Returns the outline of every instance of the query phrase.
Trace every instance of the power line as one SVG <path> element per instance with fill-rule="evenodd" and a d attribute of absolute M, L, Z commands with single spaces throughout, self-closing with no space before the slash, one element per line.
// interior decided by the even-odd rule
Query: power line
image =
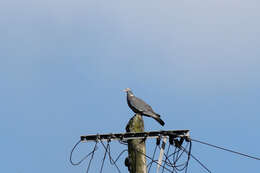
<path fill-rule="evenodd" d="M 79 140 L 74 146 L 70 153 L 70 163 L 74 166 L 75 166 L 79 165 L 91 155 L 97 150 L 97 146 L 96 148 L 97 142 L 92 152 L 89 153 L 84 156 L 81 160 L 77 162 L 73 162 L 72 157 L 73 153 L 75 149 L 81 142 L 81 140 Z"/>
<path fill-rule="evenodd" d="M 211 173 L 211 172 L 199 159 L 194 156 L 195 155 L 190 154 L 191 157 L 195 160 L 206 170 L 207 170 L 207 172 Z"/>
<path fill-rule="evenodd" d="M 207 143 L 208 142 L 199 141 L 201 140 L 192 139 L 190 138 L 192 141 L 200 143 L 206 145 L 216 148 L 226 151 L 236 154 L 246 157 L 257 160 L 260 160 L 260 158 L 256 157 L 246 154 L 232 150 L 228 149 L 222 147 Z"/>
<path fill-rule="evenodd" d="M 115 160 L 112 158 L 111 153 L 110 142 L 112 139 L 117 140 L 122 144 L 127 145 L 127 140 L 131 139 L 140 138 L 145 139 L 150 137 L 153 138 L 157 138 L 157 140 L 153 155 L 150 157 L 144 153 L 141 153 L 147 158 L 151 160 L 151 161 L 147 166 L 149 172 L 151 168 L 153 163 L 159 164 L 163 168 L 162 172 L 167 171 L 175 173 L 183 171 L 187 172 L 188 164 L 190 157 L 196 161 L 209 173 L 211 172 L 198 158 L 191 154 L 191 143 L 195 142 L 212 147 L 245 157 L 256 160 L 260 160 L 260 158 L 229 149 L 191 138 L 189 136 L 188 130 L 180 130 L 176 131 L 156 131 L 140 133 L 135 133 L 109 134 L 97 135 L 81 136 L 81 138 L 75 145 L 72 149 L 70 155 L 70 161 L 72 165 L 77 165 L 81 164 L 84 160 L 88 159 L 89 160 L 88 164 L 87 171 L 88 172 L 95 153 L 98 149 L 97 144 L 101 143 L 104 149 L 105 149 L 100 169 L 102 173 L 106 157 L 108 157 L 110 164 L 116 167 L 119 173 L 121 172 L 119 168 L 116 163 L 123 153 L 128 151 L 127 149 L 123 150 L 117 157 Z M 74 151 L 81 142 L 86 142 L 88 141 L 95 141 L 95 144 L 92 150 L 87 154 L 80 160 L 76 162 L 72 161 L 72 156 Z M 157 161 L 159 160 L 154 160 L 155 154 L 157 148 L 161 148 L 158 142 L 160 142 L 160 136 L 167 136 L 169 139 L 168 147 L 167 151 L 164 155 L 165 160 L 162 160 L 162 164 Z M 180 158 L 182 156 L 183 152 L 187 154 L 188 158 L 184 163 L 180 164 L 176 164 Z M 174 153 L 169 153 L 170 145 L 174 146 Z M 182 142 L 185 140 L 187 142 L 187 146 L 185 147 L 182 146 Z M 105 146 L 105 140 L 107 143 Z M 137 150 L 136 152 L 141 152 Z M 186 147 L 189 146 L 189 149 Z M 172 160 L 169 158 L 172 157 Z"/>
<path fill-rule="evenodd" d="M 190 153 L 192 152 L 189 152 L 184 148 L 181 146 L 182 149 L 190 156 L 196 161 L 209 173 L 211 173 L 211 172 L 201 161 L 192 154 Z"/>

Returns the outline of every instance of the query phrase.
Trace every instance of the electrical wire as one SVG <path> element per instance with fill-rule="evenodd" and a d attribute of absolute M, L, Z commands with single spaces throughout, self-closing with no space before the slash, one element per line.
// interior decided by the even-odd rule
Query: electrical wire
<path fill-rule="evenodd" d="M 154 149 L 152 157 L 146 154 L 141 151 L 137 150 L 134 151 L 136 157 L 138 152 L 145 156 L 148 159 L 152 161 L 146 166 L 148 170 L 149 173 L 150 171 L 153 163 L 160 164 L 161 168 L 162 168 L 162 172 L 178 173 L 185 169 L 185 167 L 187 171 L 188 160 L 181 164 L 176 165 L 176 163 L 185 152 L 179 147 L 179 148 L 172 144 L 168 143 L 168 148 L 166 149 L 166 153 L 163 154 L 164 158 L 162 161 L 162 163 L 158 163 L 158 160 L 155 160 L 154 158 L 156 154 L 157 148 L 162 148 L 157 143 Z M 86 173 L 90 171 L 91 164 L 94 158 L 95 152 L 97 150 L 99 142 L 104 149 L 105 150 L 102 158 L 99 172 L 102 173 L 104 170 L 104 165 L 107 157 L 109 158 L 110 164 L 115 166 L 118 172 L 121 173 L 120 169 L 119 168 L 116 163 L 123 154 L 124 153 L 128 151 L 128 149 L 125 149 L 120 152 L 116 157 L 116 159 L 113 159 L 111 153 L 110 139 L 105 142 L 101 140 L 97 140 L 94 147 L 91 152 L 84 156 L 80 161 L 76 162 L 75 163 L 72 159 L 73 153 L 74 151 L 81 142 L 81 140 L 74 145 L 74 146 L 71 151 L 70 156 L 70 163 L 73 165 L 78 165 L 88 158 L 89 158 L 88 165 L 86 171 Z M 171 147 L 174 147 L 174 153 L 170 153 Z M 122 144 L 126 144 L 124 141 Z M 188 141 L 187 145 L 190 143 Z M 188 154 L 190 152 L 190 148 L 189 150 Z"/>
<path fill-rule="evenodd" d="M 165 160 L 168 160 L 170 164 L 172 165 L 171 161 L 169 160 L 169 156 L 168 155 L 169 155 L 170 144 L 168 145 L 167 152 L 166 152 L 166 156 L 165 157 L 167 158 Z M 162 173 L 164 172 L 164 169 L 165 169 L 165 164 L 167 163 L 165 161 L 163 165 Z M 167 157 L 166 156 L 167 156 Z"/>
<path fill-rule="evenodd" d="M 147 164 L 149 165 L 153 163 L 160 164 L 160 165 L 163 169 L 163 171 L 167 171 L 173 173 L 177 173 L 177 171 L 180 172 L 184 170 L 187 172 L 187 168 L 189 160 L 190 160 L 191 148 L 191 142 L 188 142 L 186 146 L 186 148 L 187 148 L 189 144 L 189 151 L 183 147 L 181 148 L 182 149 L 178 148 L 178 151 L 182 151 L 176 158 L 176 160 L 175 160 L 171 161 L 168 159 L 171 157 L 168 157 L 174 155 L 172 154 L 164 154 L 165 158 L 166 159 L 162 160 L 162 164 L 158 163 L 158 161 L 151 157 L 150 157 L 144 153 L 138 150 L 135 150 L 135 152 L 138 152 L 142 154 L 147 158 L 151 160 L 152 163 Z M 180 167 L 182 168 L 176 169 L 176 166 L 177 165 L 172 164 L 172 162 L 174 163 L 175 161 L 175 164 L 177 159 L 177 161 L 178 161 L 183 154 L 183 153 L 187 153 L 188 157 L 186 162 L 182 164 L 179 164 L 178 167 Z M 175 169 L 171 170 L 170 171 L 169 167 L 175 168 Z M 173 151 L 176 153 L 176 150 Z M 201 161 L 200 163 L 202 164 Z M 181 167 L 182 165 L 183 167 Z"/>
<path fill-rule="evenodd" d="M 96 144 L 95 144 L 93 152 L 92 152 L 90 160 L 87 168 L 86 173 L 88 173 L 90 168 L 91 163 L 93 159 L 96 149 L 97 145 L 98 142 L 96 140 Z"/>
<path fill-rule="evenodd" d="M 107 153 L 107 149 L 106 150 L 103 157 L 102 161 L 101 170 L 100 168 L 100 173 L 102 173 L 103 168 L 106 157 Z M 109 143 L 107 141 L 107 145 L 106 148 L 108 147 Z"/>
<path fill-rule="evenodd" d="M 176 166 L 176 165 L 175 166 L 176 170 L 178 170 L 180 172 L 187 168 L 190 157 L 191 149 L 191 147 L 192 145 L 190 141 L 185 147 L 185 148 L 181 146 L 180 147 L 182 150 L 182 152 L 179 157 L 174 164 L 175 164 L 176 164 L 176 163 L 180 158 L 182 154 L 183 156 L 183 153 L 186 153 L 188 157 L 186 161 L 185 162 L 181 164 Z M 187 153 L 184 151 L 187 151 L 187 149 L 189 146 L 189 150 Z"/>
<path fill-rule="evenodd" d="M 188 154 L 196 161 L 208 172 L 211 173 L 211 172 L 201 161 L 189 152 L 184 148 L 181 146 L 181 149 L 182 147 L 184 151 Z"/>
<path fill-rule="evenodd" d="M 154 164 L 153 160 L 154 161 L 155 154 L 158 147 L 158 145 L 155 145 L 155 148 L 153 153 L 152 160 L 152 161 L 146 166 L 150 168 L 148 168 L 148 173 L 149 173 L 152 165 L 153 162 Z M 151 163 L 151 164 L 150 165 L 150 163 Z"/>
<path fill-rule="evenodd" d="M 138 152 L 145 156 L 147 158 L 151 160 L 153 160 L 152 158 L 144 153 L 138 150 L 135 150 L 135 152 Z M 153 161 L 151 161 L 157 164 L 160 164 L 161 167 L 164 167 L 162 164 L 161 164 L 156 160 Z M 166 167 L 165 167 L 165 171 L 166 169 L 167 171 L 172 172 L 171 170 Z"/>
<path fill-rule="evenodd" d="M 70 163 L 74 166 L 76 166 L 80 164 L 85 160 L 94 152 L 97 150 L 96 145 L 95 146 L 92 152 L 91 152 L 84 156 L 81 160 L 77 162 L 73 162 L 72 160 L 72 156 L 74 151 L 76 147 L 80 144 L 81 140 L 79 140 L 74 146 L 71 151 L 70 154 Z M 97 142 L 96 143 L 97 145 Z"/>
<path fill-rule="evenodd" d="M 117 169 L 119 173 L 121 173 L 120 169 L 119 168 L 114 160 L 111 155 L 110 147 L 109 142 L 111 141 L 107 141 L 107 148 L 104 144 L 103 141 L 100 141 L 105 150 L 105 152 L 107 152 L 109 157 L 110 163 L 110 164 L 115 166 Z"/>
<path fill-rule="evenodd" d="M 185 173 L 187 173 L 189 162 L 192 148 L 192 142 L 190 140 L 189 144 L 190 143 L 189 147 L 188 158 L 185 170 Z"/>
<path fill-rule="evenodd" d="M 258 160 L 260 160 L 260 158 L 256 157 L 246 154 L 232 150 L 228 149 L 218 146 L 204 142 L 199 140 L 189 138 L 192 140 L 192 141 L 200 143 L 206 145 L 216 148 L 229 152 L 239 155 L 253 159 Z"/>
<path fill-rule="evenodd" d="M 190 158 L 194 159 L 197 162 L 209 173 L 211 173 L 211 171 L 196 157 L 192 154 L 191 155 L 191 150 L 192 142 L 195 142 L 212 147 L 245 157 L 257 160 L 260 160 L 260 158 L 229 149 L 215 145 L 195 139 L 191 138 L 184 143 L 187 143 L 186 146 L 181 144 L 183 143 L 181 141 L 180 146 L 176 144 L 172 145 L 168 142 L 168 148 L 166 149 L 166 153 L 163 154 L 164 158 L 162 161 L 162 163 L 158 163 L 158 160 L 154 160 L 155 155 L 157 148 L 161 149 L 160 145 L 156 144 L 155 148 L 154 149 L 152 157 L 149 156 L 142 152 L 138 150 L 135 150 L 135 156 L 137 155 L 136 153 L 138 152 L 142 154 L 147 158 L 151 160 L 147 166 L 148 172 L 150 172 L 153 163 L 159 164 L 162 168 L 162 172 L 167 171 L 167 172 L 176 173 L 184 171 L 187 173 L 188 166 Z M 121 173 L 120 169 L 119 168 L 116 163 L 123 154 L 129 150 L 125 149 L 119 153 L 115 160 L 112 158 L 111 153 L 110 140 L 107 141 L 106 146 L 103 141 L 99 140 L 97 140 L 94 147 L 91 152 L 87 154 L 81 159 L 77 162 L 73 162 L 72 158 L 74 151 L 78 146 L 81 142 L 81 140 L 79 140 L 74 146 L 71 151 L 70 154 L 70 163 L 75 166 L 80 164 L 85 160 L 90 157 L 88 164 L 87 170 L 86 172 L 88 173 L 95 153 L 98 148 L 97 145 L 100 142 L 105 150 L 102 161 L 100 169 L 100 173 L 102 173 L 105 162 L 106 157 L 108 156 L 111 165 L 114 165 L 119 173 Z M 119 141 L 120 144 L 127 145 L 127 141 Z M 186 153 L 188 158 L 184 160 L 183 157 L 184 159 L 183 153 Z M 171 153 L 170 150 L 170 146 L 174 146 L 174 152 L 171 148 Z M 178 163 L 181 162 L 183 163 Z"/>

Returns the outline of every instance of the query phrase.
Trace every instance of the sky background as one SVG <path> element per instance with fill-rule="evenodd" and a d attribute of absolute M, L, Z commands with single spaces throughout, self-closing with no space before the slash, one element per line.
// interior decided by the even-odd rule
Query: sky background
<path fill-rule="evenodd" d="M 151 105 L 167 124 L 163 128 L 153 119 L 144 117 L 146 130 L 160 130 L 191 129 L 191 137 L 204 141 L 260 157 L 260 129 L 259 125 L 260 119 L 260 48 L 260 2 L 256 0 L 214 0 L 210 1 L 196 0 L 191 1 L 185 0 L 178 1 L 166 0 L 162 1 L 150 0 L 139 1 L 99 0 L 37 0 L 9 0 L 0 2 L 0 133 L 1 172 L 20 173 L 70 172 L 85 173 L 86 163 L 79 167 L 73 167 L 69 162 L 70 151 L 81 135 L 101 133 L 115 133 L 124 132 L 126 123 L 133 115 L 126 103 L 124 88 L 130 87 L 136 95 Z M 260 161 L 252 160 L 194 143 L 192 152 L 213 172 L 258 172 Z M 206 172 L 195 162 L 191 160 L 189 172 Z M 78 153 L 85 153 L 89 148 L 82 145 Z M 95 162 L 92 168 L 100 168 L 100 162 Z M 122 165 L 122 172 L 127 172 L 126 168 Z M 120 152 L 115 148 L 113 152 Z"/>

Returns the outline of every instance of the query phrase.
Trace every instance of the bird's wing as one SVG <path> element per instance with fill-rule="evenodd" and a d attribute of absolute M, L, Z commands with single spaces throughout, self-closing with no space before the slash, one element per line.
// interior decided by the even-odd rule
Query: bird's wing
<path fill-rule="evenodd" d="M 146 104 L 142 99 L 135 97 L 133 97 L 130 102 L 131 102 L 132 105 L 138 110 L 142 112 L 145 111 L 153 111 L 150 105 Z"/>

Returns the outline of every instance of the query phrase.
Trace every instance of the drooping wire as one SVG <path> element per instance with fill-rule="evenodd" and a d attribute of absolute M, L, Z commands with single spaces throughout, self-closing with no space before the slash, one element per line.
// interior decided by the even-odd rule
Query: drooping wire
<path fill-rule="evenodd" d="M 100 173 L 102 173 L 103 168 L 106 157 L 107 153 L 107 150 L 106 150 L 103 157 L 102 161 L 101 170 L 100 168 Z M 108 147 L 109 143 L 107 141 L 106 149 Z"/>
<path fill-rule="evenodd" d="M 90 168 L 91 163 L 93 159 L 96 149 L 98 141 L 96 141 L 93 151 L 92 153 L 91 151 L 91 156 L 87 169 L 86 173 L 88 173 L 88 172 Z"/>
<path fill-rule="evenodd" d="M 71 151 L 70 154 L 70 163 L 75 166 L 80 164 L 85 160 L 92 154 L 97 150 L 97 146 L 96 148 L 97 142 L 96 143 L 94 148 L 93 151 L 92 151 L 83 157 L 80 161 L 76 162 L 73 162 L 72 160 L 72 156 L 74 151 L 76 147 L 80 144 L 81 140 L 79 140 L 74 146 Z"/>
<path fill-rule="evenodd" d="M 178 171 L 182 171 L 177 168 L 180 167 L 184 164 L 176 165 L 176 164 L 180 159 L 184 152 L 184 150 L 178 149 L 176 160 L 174 162 L 175 167 Z M 181 154 L 180 152 L 181 150 Z M 187 147 L 187 146 L 186 145 L 186 147 Z M 179 153 L 180 153 L 180 154 L 179 155 Z"/>
<path fill-rule="evenodd" d="M 75 166 L 80 164 L 84 159 L 85 161 L 85 157 L 89 157 L 88 156 L 87 154 L 83 159 L 76 163 L 75 164 L 72 160 L 72 156 L 75 149 L 79 144 L 81 141 L 80 139 L 74 146 L 71 151 L 70 154 L 70 163 Z"/>
<path fill-rule="evenodd" d="M 114 160 L 111 155 L 111 152 L 109 142 L 110 142 L 108 139 L 107 144 L 107 148 L 104 144 L 103 141 L 100 141 L 105 150 L 105 152 L 107 152 L 109 157 L 110 163 L 110 164 L 115 166 L 117 169 L 119 173 L 121 173 L 120 169 L 119 168 Z"/>
<path fill-rule="evenodd" d="M 206 145 L 219 149 L 229 152 L 239 155 L 253 159 L 258 160 L 260 160 L 260 158 L 256 157 L 246 154 L 232 150 L 228 149 L 218 146 L 204 142 L 200 141 L 201 140 L 191 139 L 192 141 L 200 143 Z"/>
<path fill-rule="evenodd" d="M 203 168 L 207 170 L 207 172 L 211 173 L 211 172 L 199 159 L 194 156 L 195 155 L 190 154 L 190 156 L 200 164 Z"/>
<path fill-rule="evenodd" d="M 149 173 L 151 168 L 152 164 L 155 163 L 158 165 L 159 165 L 164 169 L 165 169 L 170 172 L 171 172 L 171 170 L 167 168 L 166 169 L 165 163 L 166 163 L 163 159 L 161 164 L 157 161 L 159 160 L 154 160 L 155 155 L 157 148 L 161 149 L 160 144 L 160 142 L 161 138 L 159 138 L 161 137 L 157 138 L 156 146 L 155 147 L 152 158 L 143 153 L 141 154 L 145 155 L 145 157 L 150 159 L 151 160 L 147 166 L 147 169 L 149 166 L 148 173 Z M 164 152 L 164 156 L 167 157 L 167 154 L 166 156 Z M 169 166 L 168 163 L 167 166 Z M 139 152 L 141 152 L 140 150 Z"/>
<path fill-rule="evenodd" d="M 170 149 L 170 143 L 169 145 L 166 153 L 164 153 L 164 158 L 161 163 L 157 163 L 159 162 L 153 158 L 155 157 L 157 148 L 161 148 L 160 145 L 156 145 L 154 149 L 152 157 L 150 157 L 144 153 L 141 152 L 145 157 L 151 160 L 147 166 L 148 170 L 148 173 L 150 172 L 153 163 L 160 164 L 163 173 L 165 171 L 175 173 L 180 172 L 185 170 L 185 173 L 187 173 L 188 166 L 190 158 L 194 159 L 197 162 L 209 173 L 211 173 L 211 171 L 196 157 L 192 154 L 191 155 L 191 150 L 192 142 L 191 141 L 196 142 L 206 145 L 229 152 L 236 154 L 253 159 L 258 160 L 260 160 L 260 158 L 256 157 L 236 151 L 229 149 L 228 149 L 215 145 L 195 139 L 188 139 L 192 140 L 187 142 L 187 143 L 186 147 L 181 146 L 179 147 L 175 145 L 174 151 L 173 153 L 169 153 Z M 75 166 L 80 164 L 85 160 L 90 157 L 86 173 L 87 172 L 88 173 L 90 166 L 98 147 L 97 146 L 98 142 L 100 142 L 104 148 L 105 150 L 100 171 L 101 172 L 103 171 L 104 163 L 107 156 L 109 157 L 110 164 L 115 166 L 117 169 L 119 173 L 121 173 L 116 163 L 123 154 L 129 150 L 126 149 L 122 151 L 121 151 L 119 155 L 114 159 L 112 158 L 111 153 L 110 141 L 108 140 L 106 146 L 102 141 L 98 140 L 97 140 L 93 149 L 90 153 L 87 154 L 81 159 L 77 162 L 74 162 L 72 159 L 73 154 L 75 149 L 77 148 L 81 141 L 79 140 L 74 146 L 71 151 L 70 154 L 70 163 Z M 184 159 L 180 159 L 183 155 L 183 153 L 187 153 L 188 157 L 186 161 L 180 164 L 179 161 L 180 163 Z M 121 144 L 127 145 L 127 142 L 123 141 L 124 142 L 120 141 Z M 141 151 L 139 151 L 138 150 L 134 152 L 136 153 Z M 172 169 L 171 171 L 169 168 L 170 166 Z M 189 150 L 188 148 L 189 145 Z"/>
<path fill-rule="evenodd" d="M 185 169 L 185 173 L 187 173 L 189 161 L 190 159 L 192 147 L 192 142 L 190 140 L 189 152 L 188 153 L 188 157 L 187 164 Z"/>
<path fill-rule="evenodd" d="M 180 172 L 184 170 L 186 167 L 187 169 L 187 167 L 189 160 L 191 149 L 191 142 L 190 142 L 188 143 L 187 143 L 184 149 L 182 148 L 184 147 L 180 146 L 180 149 L 182 149 L 182 151 L 178 158 L 177 157 L 176 162 L 180 159 L 183 154 L 184 152 L 185 154 L 185 149 L 186 151 L 189 145 L 189 150 L 187 154 L 188 156 L 187 160 L 183 163 L 178 165 L 175 165 L 176 170 L 178 170 Z"/>
<path fill-rule="evenodd" d="M 166 170 L 172 173 L 172 172 L 169 168 L 165 167 L 156 160 L 153 161 L 153 162 L 161 166 L 162 167 L 166 168 L 164 169 Z M 146 157 L 147 158 L 151 160 L 152 162 L 153 159 L 149 156 L 142 152 L 138 150 L 135 150 L 135 151 L 140 153 Z"/>
<path fill-rule="evenodd" d="M 168 145 L 167 152 L 165 156 L 165 161 L 163 165 L 162 173 L 163 173 L 165 168 L 166 160 L 168 160 L 171 165 L 171 160 L 170 162 L 169 158 L 168 154 L 169 156 L 169 150 L 171 145 L 169 143 Z"/>
<path fill-rule="evenodd" d="M 178 172 L 175 170 L 175 166 L 174 166 L 176 163 L 175 162 L 175 158 L 176 152 L 180 149 L 176 147 L 175 146 L 174 151 L 171 155 L 168 156 L 171 157 L 172 156 L 173 163 L 173 169 L 172 167 L 173 171 L 174 172 Z"/>
<path fill-rule="evenodd" d="M 211 173 L 211 172 L 200 160 L 193 155 L 192 156 L 191 152 L 189 152 L 184 148 L 181 146 L 185 152 L 189 155 L 191 156 L 189 157 L 191 157 L 201 165 L 207 172 Z"/>
<path fill-rule="evenodd" d="M 168 167 L 172 167 L 172 172 L 180 172 L 187 168 L 187 167 L 189 160 L 189 154 L 187 160 L 183 163 L 177 165 L 177 163 L 183 155 L 183 153 L 185 153 L 180 146 L 182 145 L 183 138 L 182 140 L 181 138 L 179 142 L 176 138 L 175 142 L 174 140 L 172 141 L 169 141 L 169 145 L 166 154 L 164 152 L 164 158 L 165 156 L 164 162 L 164 166 L 167 165 Z M 169 154 L 169 147 L 172 146 L 173 146 L 174 150 L 173 153 Z M 188 146 L 190 146 L 189 151 L 191 151 L 191 145 L 188 141 L 185 147 L 187 150 Z M 172 157 L 172 161 L 171 162 L 170 157 Z M 162 173 L 164 171 L 163 169 Z"/>
<path fill-rule="evenodd" d="M 184 151 L 182 149 L 170 144 L 169 143 L 168 147 L 165 154 L 164 152 L 164 158 L 160 164 L 157 159 L 156 161 L 154 158 L 156 154 L 157 148 L 162 148 L 157 144 L 155 147 L 153 152 L 153 156 L 151 157 L 141 151 L 137 150 L 134 151 L 136 156 L 138 152 L 145 156 L 145 157 L 151 161 L 146 167 L 149 168 L 148 173 L 150 172 L 153 163 L 155 163 L 161 167 L 163 172 L 167 171 L 168 172 L 173 173 L 177 173 L 185 169 L 185 166 L 187 171 L 188 159 L 186 162 L 177 165 L 178 160 L 180 159 L 183 154 Z M 102 173 L 107 155 L 109 158 L 110 164 L 115 166 L 118 172 L 121 173 L 120 169 L 119 168 L 116 163 L 123 154 L 129 150 L 125 149 L 119 153 L 115 160 L 111 154 L 110 140 L 108 140 L 106 144 L 101 140 L 97 140 L 94 147 L 92 151 L 85 156 L 78 162 L 74 163 L 72 160 L 72 154 L 81 141 L 78 141 L 71 151 L 70 160 L 71 164 L 74 165 L 78 165 L 83 162 L 83 161 L 89 157 L 91 157 L 90 158 L 86 172 L 87 173 L 89 172 L 91 164 L 93 160 L 95 152 L 97 149 L 97 143 L 101 143 L 105 151 L 101 164 L 100 171 L 100 173 Z M 171 147 L 172 145 L 174 148 L 174 152 L 172 153 L 169 152 Z M 171 166 L 172 170 L 168 168 Z M 126 145 L 126 142 L 122 143 Z"/>
<path fill-rule="evenodd" d="M 175 152 L 169 155 L 168 150 L 166 155 L 164 152 L 164 157 L 165 157 L 164 161 L 163 159 L 161 164 L 157 162 L 159 161 L 154 159 L 153 157 L 150 157 L 141 151 L 137 150 L 134 151 L 137 152 L 138 152 L 145 156 L 147 158 L 151 160 L 151 162 L 147 165 L 150 166 L 151 166 L 152 163 L 155 163 L 159 165 L 163 168 L 163 171 L 165 171 L 173 173 L 177 173 L 178 170 L 179 172 L 185 170 L 187 172 L 188 163 L 190 159 L 191 147 L 191 142 L 188 142 L 185 148 L 183 147 L 178 148 L 176 152 L 176 148 L 174 151 Z M 188 157 L 185 163 L 177 165 L 176 166 L 176 163 L 180 158 L 183 154 L 183 153 L 187 153 Z M 172 161 L 169 160 L 169 158 L 173 155 L 177 153 L 180 153 L 175 156 L 176 159 Z M 170 170 L 168 167 L 177 168 L 177 169 Z M 186 149 L 189 144 L 189 150 Z M 185 149 L 186 151 L 183 150 Z M 175 164 L 173 164 L 174 162 Z M 180 152 L 181 150 L 181 153 Z M 179 167 L 181 168 L 178 168 Z"/>
<path fill-rule="evenodd" d="M 158 147 L 158 145 L 156 143 L 154 150 L 152 158 L 152 161 L 146 166 L 150 168 L 148 168 L 148 173 L 149 173 L 152 165 L 153 162 L 154 164 L 154 159 L 156 151 Z"/>
<path fill-rule="evenodd" d="M 123 153 L 129 151 L 126 149 L 122 151 L 121 151 L 117 157 L 114 162 L 116 163 L 118 160 L 123 154 Z"/>
<path fill-rule="evenodd" d="M 168 150 L 166 154 L 164 152 L 164 155 L 165 159 L 163 161 L 167 166 L 172 167 L 173 167 L 174 163 L 173 165 L 174 161 L 172 163 L 170 159 L 169 159 L 173 154 L 175 153 L 173 153 L 169 155 L 168 151 L 169 152 L 170 143 L 168 146 Z M 160 148 L 161 150 L 161 147 Z"/>

